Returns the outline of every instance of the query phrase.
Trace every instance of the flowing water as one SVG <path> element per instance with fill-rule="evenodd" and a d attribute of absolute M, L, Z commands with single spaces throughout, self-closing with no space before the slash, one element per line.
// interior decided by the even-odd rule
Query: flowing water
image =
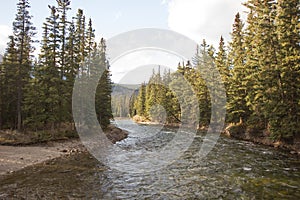
<path fill-rule="evenodd" d="M 7 176 L 0 178 L 0 199 L 110 199 L 238 199 L 300 199 L 300 161 L 299 157 L 291 155 L 287 152 L 264 146 L 254 144 L 249 142 L 241 141 L 220 137 L 216 145 L 206 157 L 201 159 L 195 155 L 199 150 L 204 138 L 205 134 L 199 133 L 186 153 L 165 168 L 148 173 L 132 173 L 135 168 L 130 168 L 135 165 L 126 165 L 128 173 L 115 170 L 103 165 L 87 153 L 77 154 L 49 161 L 45 163 L 30 167 Z M 160 148 L 173 139 L 177 129 L 167 128 L 148 138 L 147 134 L 156 132 L 162 127 L 147 125 L 134 126 L 131 121 L 116 121 L 119 126 L 130 131 L 128 138 L 116 144 L 123 149 L 138 152 L 136 157 L 143 157 L 141 149 L 149 151 Z"/>

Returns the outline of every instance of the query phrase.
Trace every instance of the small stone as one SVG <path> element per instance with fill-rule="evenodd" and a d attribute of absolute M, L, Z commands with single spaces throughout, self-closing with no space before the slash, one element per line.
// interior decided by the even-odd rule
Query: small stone
<path fill-rule="evenodd" d="M 273 146 L 276 148 L 277 148 L 282 144 L 280 142 L 276 142 L 272 144 L 274 145 Z"/>
<path fill-rule="evenodd" d="M 243 170 L 247 171 L 251 171 L 253 169 L 249 167 L 243 167 Z"/>
<path fill-rule="evenodd" d="M 290 151 L 291 154 L 297 154 L 297 152 L 295 151 Z"/>

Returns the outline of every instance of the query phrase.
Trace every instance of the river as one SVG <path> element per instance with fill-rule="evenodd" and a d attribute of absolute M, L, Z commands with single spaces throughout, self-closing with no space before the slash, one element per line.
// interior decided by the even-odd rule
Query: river
<path fill-rule="evenodd" d="M 9 175 L 0 178 L 0 199 L 7 199 L 11 198 L 20 199 L 104 199 L 232 199 L 300 199 L 300 158 L 284 151 L 248 142 L 235 140 L 224 137 L 220 137 L 212 150 L 205 158 L 195 156 L 198 151 L 205 134 L 199 133 L 192 144 L 184 154 L 166 167 L 156 171 L 145 173 L 132 173 L 134 163 L 127 165 L 127 172 L 118 171 L 102 164 L 87 153 L 74 154 L 68 157 L 60 158 L 26 168 Z M 116 144 L 122 149 L 138 152 L 142 149 L 149 151 L 159 148 L 172 140 L 177 130 L 173 128 L 164 128 L 155 135 L 147 138 L 147 133 L 152 133 L 160 130 L 160 126 L 146 125 L 135 126 L 130 120 L 116 121 L 120 127 L 131 131 L 128 138 Z M 138 158 L 144 155 L 139 153 Z"/>

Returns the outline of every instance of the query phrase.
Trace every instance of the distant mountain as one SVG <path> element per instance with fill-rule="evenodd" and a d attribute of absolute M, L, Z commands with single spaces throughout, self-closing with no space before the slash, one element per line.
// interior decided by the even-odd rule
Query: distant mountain
<path fill-rule="evenodd" d="M 132 85 L 125 85 L 117 84 L 113 84 L 112 89 L 112 93 L 111 95 L 112 99 L 111 104 L 112 106 L 112 110 L 114 118 L 119 117 L 127 117 L 129 116 L 130 104 L 131 99 L 133 95 L 137 95 L 139 90 L 134 88 L 138 88 Z"/>
<path fill-rule="evenodd" d="M 127 85 L 113 84 L 112 89 L 113 92 L 112 95 L 132 95 L 136 89 L 137 88 L 139 88 L 139 86 L 135 85 Z"/>

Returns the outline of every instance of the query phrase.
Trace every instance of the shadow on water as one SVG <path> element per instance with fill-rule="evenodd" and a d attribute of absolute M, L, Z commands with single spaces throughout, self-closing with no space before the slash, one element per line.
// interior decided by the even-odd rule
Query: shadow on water
<path fill-rule="evenodd" d="M 85 198 L 92 199 L 300 199 L 300 162 L 299 158 L 282 151 L 248 142 L 233 140 L 221 137 L 212 151 L 203 160 L 195 156 L 195 152 L 199 151 L 199 147 L 203 141 L 203 136 L 201 132 L 195 139 L 193 143 L 184 155 L 164 169 L 146 174 L 139 174 L 125 173 L 113 170 L 101 164 L 88 153 L 80 153 L 48 161 L 44 163 L 29 167 L 6 176 L 0 177 L 0 199 L 81 199 Z M 151 137 L 139 137 L 139 130 L 133 130 L 127 139 L 116 144 L 126 150 L 131 150 L 143 148 L 148 150 L 160 148 L 174 138 L 175 131 L 168 128 Z M 129 123 L 123 122 L 122 127 L 129 129 L 134 127 Z M 153 126 L 142 126 L 142 130 L 151 131 Z M 128 172 L 132 171 L 128 167 Z"/>

